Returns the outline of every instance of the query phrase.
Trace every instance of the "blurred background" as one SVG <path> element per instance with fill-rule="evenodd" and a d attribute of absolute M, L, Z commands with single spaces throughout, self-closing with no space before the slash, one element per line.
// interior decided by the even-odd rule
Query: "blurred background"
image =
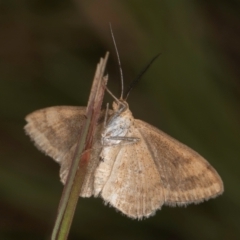
<path fill-rule="evenodd" d="M 240 4 L 238 0 L 220 1 L 188 0 L 180 1 L 168 0 L 154 1 L 130 0 L 126 1 L 108 0 L 103 1 L 57 0 L 1 0 L 0 5 L 0 239 L 6 240 L 25 239 L 49 239 L 54 222 L 62 189 L 59 179 L 59 165 L 37 150 L 23 130 L 25 123 L 24 118 L 28 113 L 41 108 L 57 105 L 86 105 L 95 69 L 100 57 L 104 56 L 106 51 L 111 51 L 107 69 L 109 76 L 109 87 L 116 96 L 120 96 L 120 84 L 118 67 L 109 28 L 111 21 L 121 59 L 126 87 L 137 76 L 154 55 L 161 54 L 131 93 L 129 99 L 129 104 L 134 116 L 152 124 L 199 152 L 213 165 L 222 177 L 226 189 L 222 196 L 199 205 L 191 205 L 186 208 L 176 208 L 164 207 L 151 218 L 141 221 L 129 219 L 104 204 L 101 198 L 79 199 L 78 205 L 69 239 L 177 239 L 240 239 L 240 127 L 239 123 L 240 119 Z M 113 101 L 106 94 L 104 103 Z"/>

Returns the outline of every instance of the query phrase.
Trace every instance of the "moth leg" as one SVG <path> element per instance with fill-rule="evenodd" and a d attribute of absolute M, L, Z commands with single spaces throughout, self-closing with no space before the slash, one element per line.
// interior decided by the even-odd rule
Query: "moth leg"
<path fill-rule="evenodd" d="M 107 103 L 106 108 L 106 110 L 104 120 L 104 130 L 106 127 L 107 119 L 109 108 L 109 103 Z"/>
<path fill-rule="evenodd" d="M 136 137 L 132 137 L 118 136 L 113 136 L 111 137 L 107 137 L 108 140 L 119 140 L 129 142 L 137 142 L 141 139 Z"/>
<path fill-rule="evenodd" d="M 140 139 L 136 137 L 128 137 L 116 136 L 112 136 L 114 137 L 109 137 L 105 139 L 108 140 L 113 140 L 113 142 L 112 143 L 106 144 L 102 144 L 106 147 L 115 146 L 120 146 L 118 145 L 122 146 L 136 143 L 136 142 L 140 141 Z M 118 143 L 114 143 L 114 141 L 117 141 L 115 140 L 119 140 L 122 142 Z"/>

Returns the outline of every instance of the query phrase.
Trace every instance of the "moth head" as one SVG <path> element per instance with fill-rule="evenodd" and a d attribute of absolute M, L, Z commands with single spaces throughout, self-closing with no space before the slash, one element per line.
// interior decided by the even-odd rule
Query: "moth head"
<path fill-rule="evenodd" d="M 128 103 L 124 100 L 119 99 L 118 101 L 113 101 L 112 107 L 114 111 L 122 111 L 122 112 L 128 109 L 129 108 Z"/>

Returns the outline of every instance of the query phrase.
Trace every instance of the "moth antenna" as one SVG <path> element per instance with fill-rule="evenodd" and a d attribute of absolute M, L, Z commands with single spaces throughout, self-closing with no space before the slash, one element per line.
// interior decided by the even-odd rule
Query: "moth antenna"
<path fill-rule="evenodd" d="M 123 73 L 120 59 L 119 54 L 116 43 L 113 32 L 112 27 L 110 22 L 109 25 L 112 39 L 114 44 L 114 47 L 116 52 L 118 63 L 120 73 L 121 85 L 121 92 L 120 99 L 123 99 L 124 87 L 123 77 Z"/>
<path fill-rule="evenodd" d="M 151 65 L 161 54 L 162 53 L 158 53 L 155 57 L 153 57 L 149 63 L 147 65 L 140 73 L 130 84 L 127 90 L 125 95 L 124 100 L 128 100 L 127 99 L 131 91 L 136 85 L 143 75 L 148 69 Z"/>

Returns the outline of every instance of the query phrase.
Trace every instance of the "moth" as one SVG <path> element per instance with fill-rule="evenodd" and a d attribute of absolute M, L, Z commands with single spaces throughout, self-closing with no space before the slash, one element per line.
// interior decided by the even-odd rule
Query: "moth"
<path fill-rule="evenodd" d="M 120 99 L 114 98 L 112 109 L 102 110 L 93 139 L 91 155 L 83 185 L 79 195 L 83 197 L 99 196 L 103 198 L 104 202 L 109 204 L 127 216 L 134 219 L 148 218 L 164 205 L 175 206 L 185 206 L 191 203 L 198 203 L 220 195 L 224 189 L 222 180 L 214 168 L 205 159 L 192 149 L 176 140 L 157 128 L 141 120 L 134 118 L 125 99 L 121 95 Z M 60 180 L 65 184 L 77 144 L 78 136 L 85 117 L 86 107 L 62 106 L 57 106 L 38 110 L 26 116 L 27 123 L 25 127 L 26 132 L 34 142 L 38 149 L 42 151 L 60 164 Z"/>

